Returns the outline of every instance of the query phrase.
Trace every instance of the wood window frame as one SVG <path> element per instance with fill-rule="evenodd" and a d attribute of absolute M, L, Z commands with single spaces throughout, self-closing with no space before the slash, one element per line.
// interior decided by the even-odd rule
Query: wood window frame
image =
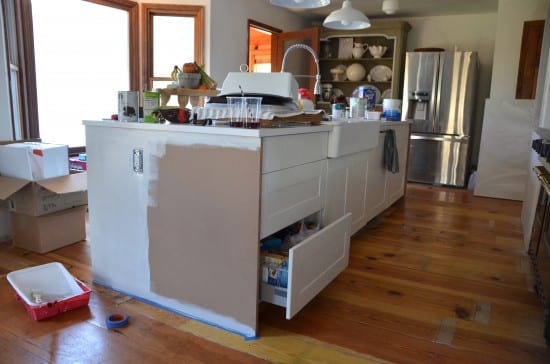
<path fill-rule="evenodd" d="M 39 138 L 38 109 L 36 87 L 36 76 L 33 29 L 31 0 L 22 0 L 20 1 L 14 1 L 15 13 L 15 17 L 14 21 L 15 25 L 18 63 L 19 70 L 18 74 L 19 80 L 19 103 L 21 130 L 24 139 Z M 15 105 L 11 105 L 13 111 Z M 13 98 L 10 102 L 13 102 Z"/>
<path fill-rule="evenodd" d="M 142 81 L 144 88 L 148 90 L 152 89 L 153 81 L 169 81 L 171 77 L 155 77 L 153 73 L 154 68 L 153 61 L 153 36 L 154 32 L 153 25 L 153 16 L 185 16 L 194 18 L 194 53 L 195 61 L 199 64 L 204 64 L 204 6 L 165 4 L 141 3 L 142 25 L 142 39 L 143 43 L 142 62 Z"/>

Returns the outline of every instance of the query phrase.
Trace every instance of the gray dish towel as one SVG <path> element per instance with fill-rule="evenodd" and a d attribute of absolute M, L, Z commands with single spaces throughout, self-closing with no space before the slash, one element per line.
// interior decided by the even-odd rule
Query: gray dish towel
<path fill-rule="evenodd" d="M 393 129 L 389 129 L 384 131 L 385 135 L 384 142 L 384 165 L 387 169 L 389 171 L 393 173 L 399 173 L 399 166 L 397 146 L 395 132 Z"/>

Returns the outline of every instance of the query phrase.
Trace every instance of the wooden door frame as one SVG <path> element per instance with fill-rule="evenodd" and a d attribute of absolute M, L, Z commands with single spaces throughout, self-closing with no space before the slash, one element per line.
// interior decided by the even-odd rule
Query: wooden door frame
<path fill-rule="evenodd" d="M 524 21 L 521 47 L 516 86 L 516 99 L 535 99 L 536 95 L 537 83 L 538 75 L 545 21 L 544 20 Z"/>
<path fill-rule="evenodd" d="M 310 47 L 314 50 L 317 55 L 319 54 L 320 32 L 318 27 L 313 27 L 295 31 L 282 33 L 272 38 L 274 44 L 272 44 L 272 72 L 276 72 L 281 71 L 283 58 L 285 50 L 284 45 L 286 41 L 296 39 L 310 39 L 311 42 Z M 310 57 L 310 70 L 315 70 L 316 66 L 313 57 Z M 313 92 L 315 82 L 315 78 L 310 78 L 310 88 Z M 312 76 L 316 76 L 313 72 Z"/>
<path fill-rule="evenodd" d="M 268 32 L 272 33 L 272 37 L 282 33 L 283 32 L 281 29 L 277 28 L 271 26 L 257 21 L 252 19 L 247 19 L 247 45 L 248 43 L 247 51 L 247 55 L 246 59 L 248 64 L 250 57 L 250 44 L 251 40 L 250 29 L 254 28 Z M 273 70 L 273 41 L 272 39 L 271 52 L 271 56 L 272 72 Z M 250 63 L 249 66 L 250 68 Z"/>

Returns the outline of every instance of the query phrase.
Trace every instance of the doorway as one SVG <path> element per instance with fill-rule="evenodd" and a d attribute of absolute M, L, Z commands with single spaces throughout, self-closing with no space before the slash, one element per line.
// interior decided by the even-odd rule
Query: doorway
<path fill-rule="evenodd" d="M 272 50 L 272 38 L 274 35 L 282 33 L 282 30 L 249 19 L 248 22 L 248 67 L 250 72 L 272 72 L 275 67 L 273 63 Z"/>
<path fill-rule="evenodd" d="M 536 95 L 537 82 L 541 52 L 545 20 L 536 20 L 524 22 L 520 57 L 516 87 L 516 99 L 535 99 Z"/>

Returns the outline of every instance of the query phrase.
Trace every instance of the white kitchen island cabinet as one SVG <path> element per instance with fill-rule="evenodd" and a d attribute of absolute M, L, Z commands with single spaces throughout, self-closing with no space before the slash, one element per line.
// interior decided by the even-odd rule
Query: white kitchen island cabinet
<path fill-rule="evenodd" d="M 327 190 L 323 222 L 327 225 L 347 213 L 352 213 L 351 233 L 353 234 L 359 230 L 369 221 L 381 213 L 404 195 L 409 143 L 409 136 L 410 124 L 406 122 L 383 122 L 377 132 L 377 141 L 373 147 L 366 147 L 362 150 L 353 150 L 337 157 L 328 159 L 327 174 Z M 390 129 L 395 131 L 399 165 L 399 171 L 395 173 L 389 172 L 384 164 L 384 144 L 385 132 Z"/>
<path fill-rule="evenodd" d="M 292 317 L 348 265 L 351 215 L 342 216 L 291 250 L 290 255 L 288 287 L 284 301 L 278 299 L 282 293 L 270 295 L 269 289 L 260 292 L 259 265 L 259 241 L 261 237 L 324 209 L 328 126 L 252 130 L 223 127 L 129 123 L 106 121 L 84 121 L 86 128 L 88 163 L 89 226 L 93 277 L 97 283 L 179 313 L 248 337 L 257 336 L 258 298 L 287 307 L 287 318 Z"/>

